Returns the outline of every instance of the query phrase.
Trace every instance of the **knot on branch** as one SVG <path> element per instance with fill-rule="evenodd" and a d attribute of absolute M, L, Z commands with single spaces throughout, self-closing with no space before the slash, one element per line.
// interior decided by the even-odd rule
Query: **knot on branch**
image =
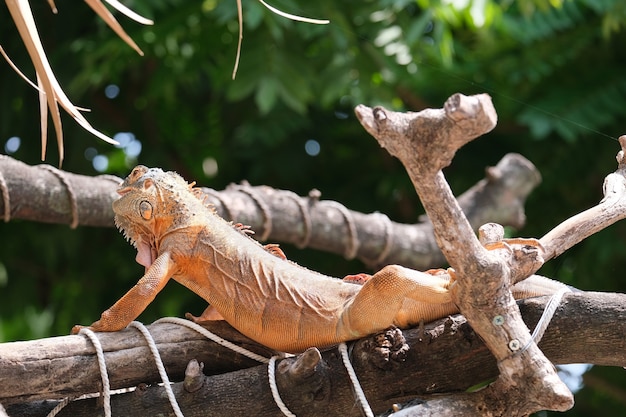
<path fill-rule="evenodd" d="M 405 361 L 409 348 L 405 338 L 401 330 L 396 327 L 392 327 L 384 331 L 370 336 L 358 343 L 358 353 L 360 361 L 368 363 L 379 369 L 386 370 L 390 370 L 397 369 L 400 364 Z"/>
<path fill-rule="evenodd" d="M 316 348 L 311 348 L 294 358 L 288 358 L 281 361 L 277 366 L 276 379 L 277 385 L 283 399 L 288 400 L 311 409 L 324 409 L 331 397 L 330 384 L 330 376 L 329 367 L 323 359 L 320 351 Z M 302 414 L 304 410 L 299 410 L 294 407 L 294 412 L 298 415 Z"/>
<path fill-rule="evenodd" d="M 204 365 L 202 362 L 198 362 L 196 359 L 192 359 L 188 364 L 186 368 L 184 377 L 183 386 L 186 392 L 192 393 L 197 391 L 201 389 L 204 383 L 205 379 L 203 373 Z"/>

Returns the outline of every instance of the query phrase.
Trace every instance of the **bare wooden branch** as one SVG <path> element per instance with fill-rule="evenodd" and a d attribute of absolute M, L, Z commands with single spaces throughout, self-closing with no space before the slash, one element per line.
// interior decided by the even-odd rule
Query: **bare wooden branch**
<path fill-rule="evenodd" d="M 597 205 L 568 219 L 546 234 L 541 240 L 544 250 L 544 256 L 546 260 L 556 257 L 579 242 L 618 221 L 626 217 L 626 159 L 624 155 L 626 150 L 626 134 L 618 138 L 621 148 L 616 157 L 618 164 L 617 170 L 606 177 L 603 186 L 603 200 Z"/>
<path fill-rule="evenodd" d="M 514 259 L 497 251 L 489 251 L 482 246 L 452 193 L 441 170 L 448 165 L 459 148 L 473 139 L 491 130 L 495 125 L 497 117 L 489 96 L 481 95 L 469 97 L 456 93 L 447 100 L 444 109 L 434 110 L 430 109 L 417 113 L 400 113 L 388 111 L 380 107 L 372 109 L 362 105 L 357 107 L 356 113 L 363 126 L 392 154 L 402 161 L 432 223 L 439 247 L 456 271 L 456 283 L 450 288 L 453 300 L 497 359 L 500 373 L 497 381 L 478 395 L 468 395 L 452 399 L 441 408 L 454 405 L 457 413 L 461 410 L 476 410 L 477 404 L 484 403 L 489 395 L 502 401 L 493 405 L 495 413 L 504 409 L 506 415 L 525 415 L 544 409 L 563 411 L 573 406 L 573 396 L 557 375 L 551 364 L 533 342 L 529 332 L 525 326 L 510 290 L 511 281 L 519 275 L 516 270 L 521 263 L 523 271 L 530 265 L 542 265 L 537 250 L 520 253 L 523 259 Z"/>
<path fill-rule="evenodd" d="M 365 214 L 349 210 L 337 202 L 320 200 L 318 196 L 300 197 L 292 192 L 264 186 L 257 187 L 234 185 L 222 191 L 204 189 L 208 196 L 208 200 L 224 218 L 250 225 L 259 237 L 359 258 L 373 268 L 385 264 L 399 264 L 418 269 L 426 269 L 442 265 L 445 261 L 434 239 L 430 222 L 426 221 L 416 224 L 402 224 L 394 222 L 382 213 Z M 112 201 L 117 198 L 115 190 L 120 180 L 110 176 L 90 177 L 38 166 L 30 166 L 6 156 L 0 156 L 0 213 L 6 212 L 5 219 L 17 218 L 54 223 L 71 223 L 73 219 L 81 225 L 98 226 L 113 226 Z M 533 164 L 518 154 L 507 154 L 496 166 L 488 168 L 486 177 L 458 198 L 474 230 L 489 220 L 518 228 L 523 226 L 525 219 L 523 206 L 528 195 L 540 181 L 540 176 Z M 351 223 L 355 228 L 352 236 L 350 231 Z M 72 200 L 76 208 L 73 216 Z"/>
<path fill-rule="evenodd" d="M 566 315 L 575 314 L 569 318 L 575 317 L 584 321 L 575 324 L 570 330 L 561 327 L 564 323 L 555 317 L 551 323 L 551 330 L 545 335 L 540 344 L 541 349 L 554 364 L 577 363 L 587 363 L 584 351 L 584 346 L 593 346 L 593 351 L 597 348 L 605 352 L 608 360 L 611 351 L 618 356 L 613 360 L 609 360 L 603 365 L 612 366 L 622 366 L 626 361 L 626 339 L 610 337 L 606 341 L 588 332 L 590 323 L 588 319 L 573 312 L 573 310 L 592 308 L 594 313 L 602 311 L 608 314 L 600 313 L 604 318 L 605 323 L 595 330 L 606 329 L 616 324 L 620 329 L 625 326 L 622 322 L 626 317 L 626 305 L 622 304 L 623 294 L 584 293 L 576 293 L 567 296 L 563 301 L 562 308 L 559 315 L 569 320 Z M 422 404 L 414 405 L 393 416 L 411 417 L 459 415 L 481 415 L 485 412 L 477 412 L 482 406 L 482 410 L 488 409 L 495 415 L 511 415 L 516 414 L 507 408 L 512 406 L 504 401 L 504 397 L 499 395 L 494 397 L 493 392 L 483 390 L 475 396 L 464 394 L 454 394 L 450 396 L 435 398 Z M 544 302 L 545 297 L 524 300 L 520 302 L 520 309 L 526 322 L 531 328 L 538 322 L 543 308 L 536 308 Z M 598 305 L 606 303 L 615 304 L 608 311 Z M 593 301 L 594 307 L 589 304 L 588 295 L 594 298 L 599 304 Z M 569 331 L 574 332 L 567 336 L 561 331 Z M 527 401 L 534 401 L 532 397 Z M 513 406 L 519 407 L 519 403 Z"/>
<path fill-rule="evenodd" d="M 111 203 L 117 196 L 115 190 L 121 180 L 111 176 L 90 177 L 69 173 L 47 165 L 30 166 L 5 155 L 0 155 L 0 214 L 5 221 L 16 218 L 52 223 L 61 223 L 73 225 L 104 226 L 113 226 L 113 214 Z"/>
<path fill-rule="evenodd" d="M 57 399 L 77 393 L 98 392 L 101 381 L 93 347 L 87 338 L 80 336 L 63 336 L 24 342 L 13 342 L 0 344 L 0 402 L 6 404 L 41 399 Z M 222 373 L 256 365 L 256 361 L 246 358 L 214 343 L 197 333 L 184 327 L 163 323 L 149 327 L 158 346 L 169 374 L 173 380 L 181 380 L 187 362 L 194 358 L 205 363 L 211 373 Z M 104 350 L 112 389 L 126 388 L 144 382 L 153 382 L 159 379 L 152 357 L 145 341 L 137 330 L 127 329 L 119 333 L 102 333 L 98 335 Z M 271 356 L 274 352 L 249 340 L 223 322 L 216 322 L 211 328 L 216 334 L 265 356 Z"/>
<path fill-rule="evenodd" d="M 401 351 L 401 344 L 393 343 L 397 338 L 397 329 L 364 339 L 354 345 L 352 360 L 369 402 L 377 413 L 383 412 L 393 404 L 417 397 L 433 408 L 451 393 L 464 391 L 469 387 L 496 377 L 499 373 L 496 361 L 462 316 L 458 315 L 403 332 L 408 350 Z M 191 357 L 205 361 L 204 372 L 213 375 L 205 378 L 197 364 L 190 366 L 184 381 L 175 385 L 174 389 L 186 417 L 227 415 L 232 416 L 281 416 L 270 395 L 267 377 L 267 365 L 261 365 L 219 375 L 214 372 L 227 372 L 233 361 L 212 342 L 188 344 L 177 339 L 195 339 L 197 335 L 183 332 L 165 342 L 166 334 L 180 332 L 169 325 L 150 325 L 172 380 L 183 381 L 182 371 Z M 8 409 L 12 417 L 43 416 L 55 405 L 54 401 L 17 404 L 5 394 L 18 380 L 25 395 L 21 400 L 40 398 L 58 398 L 68 392 L 53 391 L 65 384 L 82 387 L 72 393 L 98 392 L 99 378 L 93 351 L 85 340 L 77 335 L 23 343 L 22 354 L 30 350 L 30 359 L 18 363 L 15 356 L 7 355 L 8 342 L 0 347 L 0 399 L 2 403 L 12 402 Z M 548 358 L 555 363 L 591 363 L 610 366 L 626 366 L 626 294 L 578 292 L 566 295 L 540 345 Z M 346 375 L 335 350 L 323 351 L 321 363 L 315 351 L 309 351 L 299 358 L 279 362 L 277 368 L 280 393 L 287 406 L 297 415 L 317 417 L 332 415 L 359 416 Z M 171 411 L 161 387 L 141 384 L 159 382 L 158 376 L 143 341 L 133 329 L 110 334 L 98 334 L 104 344 L 112 385 L 140 386 L 137 392 L 114 396 L 113 405 L 115 415 L 152 415 Z M 527 326 L 534 327 L 549 297 L 539 297 L 520 301 Z M 83 400 L 71 404 L 60 416 L 92 416 L 102 407 L 94 400 Z M 79 362 L 85 371 L 65 367 L 59 358 L 52 360 L 51 351 L 59 352 L 73 345 L 77 350 L 66 352 L 67 357 Z M 77 371 L 89 374 L 90 387 L 82 384 L 83 375 L 74 375 Z M 36 359 L 48 365 L 45 371 L 32 366 Z M 254 364 L 242 360 L 232 368 L 243 368 Z M 122 357 L 121 351 L 132 352 L 132 360 Z M 226 327 L 209 327 L 223 335 Z M 124 377 L 116 368 L 133 377 Z M 594 348 L 588 349 L 591 340 Z"/>

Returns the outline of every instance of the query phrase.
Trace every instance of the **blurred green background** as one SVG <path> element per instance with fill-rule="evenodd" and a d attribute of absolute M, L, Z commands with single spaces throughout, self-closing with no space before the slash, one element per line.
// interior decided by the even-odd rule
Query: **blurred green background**
<path fill-rule="evenodd" d="M 53 15 L 45 1 L 31 1 L 42 40 L 59 81 L 75 104 L 92 109 L 85 117 L 97 128 L 120 140 L 123 146 L 114 147 L 95 139 L 63 114 L 66 154 L 63 169 L 87 175 L 109 173 L 125 176 L 136 163 L 177 171 L 188 179 L 219 190 L 230 183 L 245 180 L 306 194 L 312 187 L 321 190 L 323 199 L 335 199 L 354 211 L 387 213 L 393 221 L 413 223 L 423 211 L 401 164 L 382 150 L 357 122 L 352 109 L 359 103 L 413 111 L 440 106 L 453 93 L 491 93 L 500 119 L 495 131 L 463 148 L 445 174 L 458 194 L 483 177 L 484 167 L 495 164 L 505 153 L 517 151 L 535 163 L 544 179 L 527 203 L 528 225 L 514 234 L 538 237 L 568 217 L 600 201 L 603 176 L 616 169 L 617 137 L 626 131 L 620 124 L 626 110 L 626 3 L 618 0 L 555 0 L 483 1 L 455 0 L 272 1 L 272 5 L 295 14 L 332 20 L 326 27 L 293 22 L 272 14 L 256 1 L 244 0 L 244 41 L 238 76 L 231 81 L 238 30 L 235 1 L 181 0 L 125 1 L 133 10 L 155 21 L 155 26 L 142 26 L 118 15 L 124 27 L 146 54 L 142 58 L 123 42 L 82 2 L 57 0 L 58 15 Z M 141 277 L 143 268 L 134 262 L 135 252 L 116 230 L 41 224 L 16 220 L 0 225 L 0 342 L 66 334 L 74 323 L 90 324 Z M 622 223 L 603 231 L 546 265 L 540 272 L 583 289 L 626 292 L 626 226 Z M 0 151 L 32 165 L 40 162 L 38 95 L 5 64 L 0 64 Z M 595 367 L 588 373 L 585 388 L 578 392 L 571 416 L 620 415 L 626 406 L 625 370 Z M 161 316 L 201 312 L 205 303 L 189 291 L 172 282 L 139 319 L 147 323 Z M 317 270 L 338 276 L 363 271 L 365 266 L 336 256 L 284 246 L 288 257 Z M 33 80 L 32 66 L 5 6 L 0 7 L 0 43 L 18 66 Z M 51 132 L 47 161 L 56 166 L 58 158 Z"/>

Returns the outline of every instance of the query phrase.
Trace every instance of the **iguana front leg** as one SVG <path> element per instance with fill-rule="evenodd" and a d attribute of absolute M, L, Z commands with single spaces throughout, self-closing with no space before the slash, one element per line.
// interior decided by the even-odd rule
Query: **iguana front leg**
<path fill-rule="evenodd" d="M 153 300 L 166 284 L 175 271 L 176 267 L 168 252 L 166 252 L 157 257 L 153 263 L 147 269 L 143 277 L 138 281 L 136 285 L 132 288 L 110 308 L 102 313 L 101 318 L 89 326 L 85 326 L 77 325 L 72 328 L 72 333 L 75 334 L 79 332 L 81 328 L 86 327 L 94 331 L 117 331 L 126 327 L 132 320 L 136 319 Z"/>

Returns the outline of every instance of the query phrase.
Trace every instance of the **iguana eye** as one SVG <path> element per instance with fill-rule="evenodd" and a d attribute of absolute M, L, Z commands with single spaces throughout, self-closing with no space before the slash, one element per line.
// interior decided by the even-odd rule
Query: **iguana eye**
<path fill-rule="evenodd" d="M 140 202 L 139 207 L 139 211 L 142 218 L 146 220 L 150 220 L 152 217 L 152 213 L 153 209 L 151 204 L 147 201 L 144 200 Z"/>

